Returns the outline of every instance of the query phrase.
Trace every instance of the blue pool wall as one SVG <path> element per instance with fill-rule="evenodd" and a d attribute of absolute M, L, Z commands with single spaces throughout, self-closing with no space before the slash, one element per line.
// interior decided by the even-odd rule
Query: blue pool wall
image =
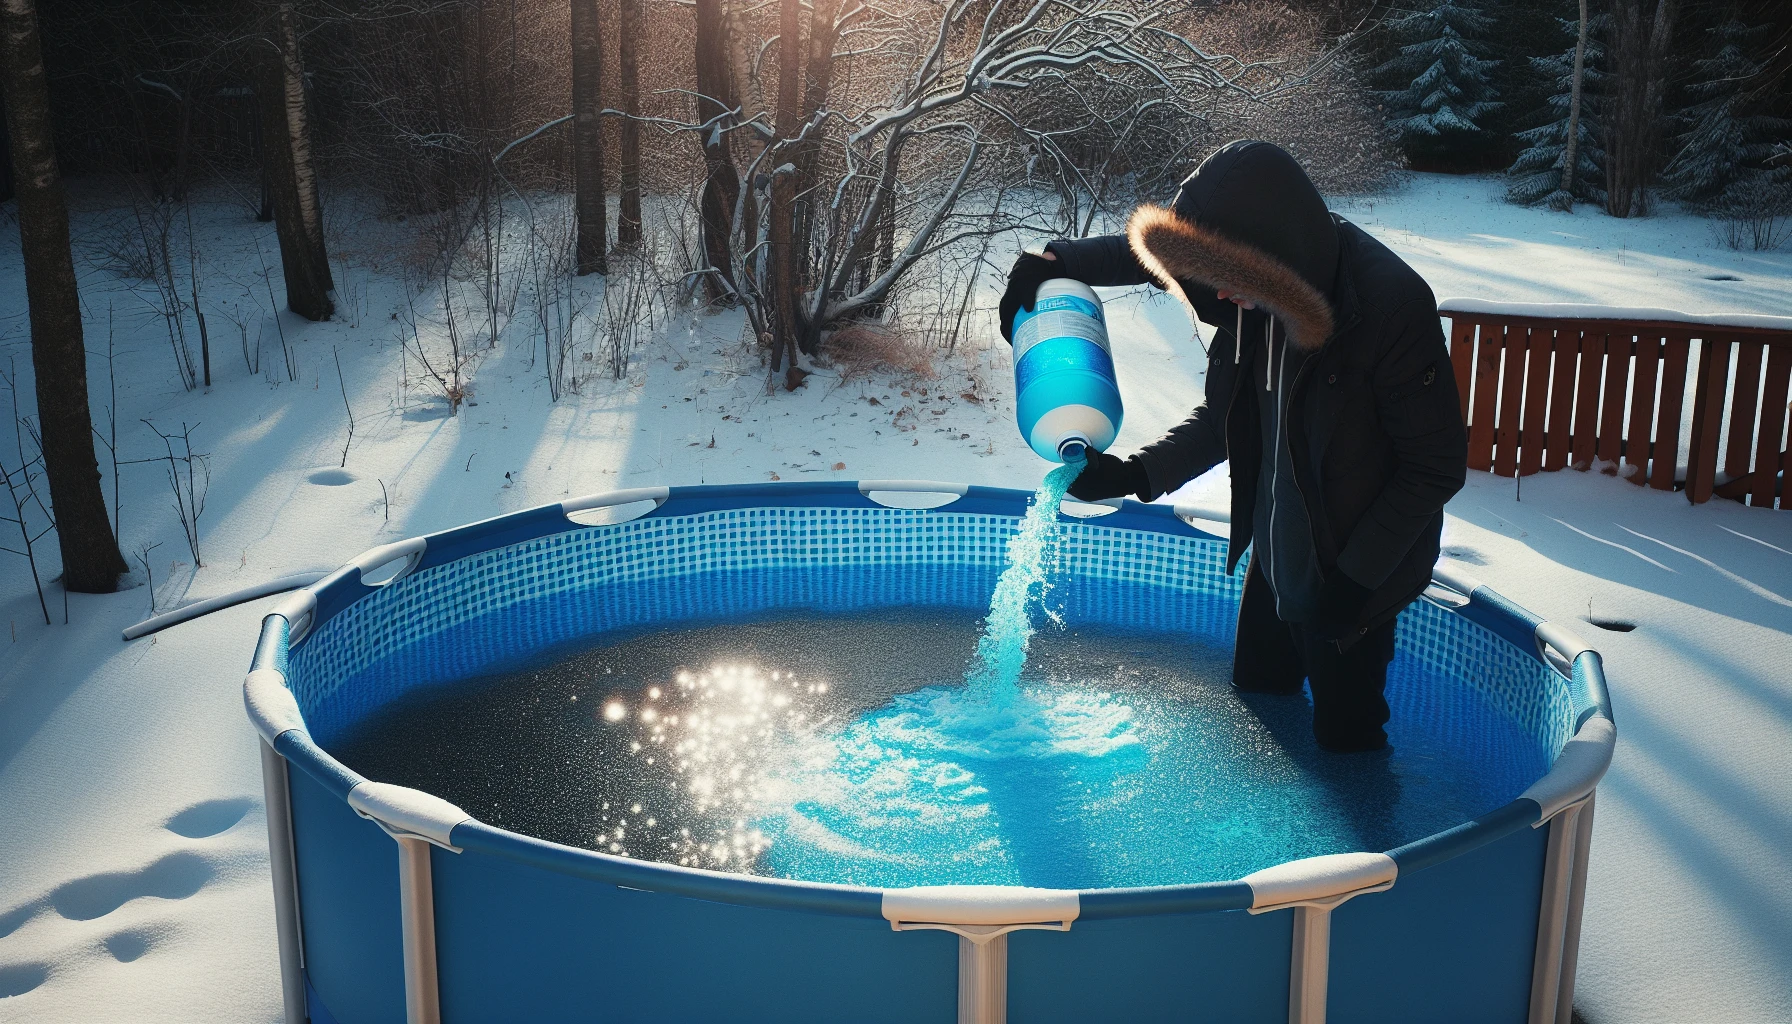
<path fill-rule="evenodd" d="M 839 609 L 825 558 L 855 555 L 855 571 L 879 576 L 874 604 L 937 603 L 980 608 L 1027 495 L 980 488 L 937 512 L 883 509 L 848 486 L 677 489 L 655 514 L 616 526 L 577 528 L 555 506 L 432 537 L 416 570 L 386 587 L 365 587 L 352 567 L 320 586 L 310 632 L 288 651 L 286 619 L 270 615 L 255 665 L 285 672 L 310 728 L 280 733 L 274 746 L 296 769 L 289 778 L 307 984 L 319 1024 L 404 1020 L 397 863 L 391 838 L 344 803 L 359 778 L 316 744 L 407 690 L 446 682 L 572 639 L 670 622 L 691 609 L 723 617 L 750 606 Z M 444 1020 L 705 1020 L 801 1022 L 951 1020 L 956 1006 L 958 939 L 944 932 L 894 932 L 881 916 L 879 891 L 732 876 L 632 861 L 542 842 L 469 820 L 450 836 L 461 852 L 430 848 Z M 1522 798 L 1473 822 L 1392 852 L 1401 874 L 1392 890 L 1351 900 L 1333 915 L 1330 1021 L 1521 1021 L 1529 993 L 1546 838 L 1536 803 Z M 1008 1000 L 1010 1021 L 1287 1020 L 1291 914 L 1246 914 L 1252 894 L 1241 882 L 1082 893 L 1082 915 L 1069 932 L 1015 932 L 1010 938 Z M 1483 589 L 1457 610 L 1420 601 L 1402 624 L 1402 649 L 1419 665 L 1474 685 L 1530 729 L 1552 756 L 1587 714 L 1606 713 L 1602 681 L 1575 666 L 1571 680 L 1550 669 L 1530 638 L 1539 620 Z M 1224 541 L 1187 526 L 1164 508 L 1128 503 L 1118 513 L 1065 525 L 1088 571 L 1159 589 L 1194 634 L 1229 639 L 1240 579 L 1223 573 Z M 669 603 L 615 601 L 629 584 L 694 574 L 702 583 Z M 730 573 L 768 573 L 786 586 L 750 596 L 727 585 Z M 732 561 L 700 549 L 733 541 Z M 1067 599 L 1066 617 L 1101 614 Z"/>

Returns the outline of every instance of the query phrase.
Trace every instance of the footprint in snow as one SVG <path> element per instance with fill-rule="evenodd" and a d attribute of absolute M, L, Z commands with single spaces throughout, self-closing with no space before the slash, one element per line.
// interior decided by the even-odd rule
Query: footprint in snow
<path fill-rule="evenodd" d="M 352 472 L 339 468 L 330 468 L 316 471 L 310 474 L 307 479 L 312 483 L 323 486 L 342 486 L 353 482 L 358 478 Z"/>
<path fill-rule="evenodd" d="M 1473 565 L 1488 565 L 1488 560 L 1482 553 L 1470 547 L 1458 545 L 1450 545 L 1442 548 L 1440 552 L 1442 556 Z"/>
<path fill-rule="evenodd" d="M 159 937 L 156 933 L 145 929 L 123 931 L 106 938 L 103 943 L 108 952 L 120 963 L 129 963 L 139 959 L 149 951 Z"/>
<path fill-rule="evenodd" d="M 165 825 L 168 830 L 184 837 L 194 839 L 208 838 L 228 830 L 243 818 L 252 805 L 252 801 L 246 798 L 228 798 L 205 801 L 189 806 L 172 817 Z"/>
<path fill-rule="evenodd" d="M 0 965 L 0 999 L 21 995 L 41 986 L 50 974 L 49 965 L 41 963 L 25 963 L 10 965 Z"/>
<path fill-rule="evenodd" d="M 0 938 L 4 938 L 15 931 L 34 916 L 41 907 L 37 901 L 20 905 L 10 910 L 0 913 Z"/>
<path fill-rule="evenodd" d="M 178 852 L 164 857 L 137 871 L 98 873 L 66 882 L 51 892 L 48 903 L 65 919 L 81 921 L 92 920 L 108 915 L 127 903 L 142 898 L 177 900 L 192 897 L 217 874 L 214 866 L 207 858 L 191 852 Z"/>

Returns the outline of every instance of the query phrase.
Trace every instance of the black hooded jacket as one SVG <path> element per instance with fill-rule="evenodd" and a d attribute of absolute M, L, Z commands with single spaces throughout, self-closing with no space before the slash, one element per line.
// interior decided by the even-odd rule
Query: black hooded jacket
<path fill-rule="evenodd" d="M 1439 550 L 1444 504 L 1466 481 L 1466 434 L 1434 296 L 1424 281 L 1394 253 L 1354 225 L 1332 214 L 1294 158 L 1271 144 L 1232 142 L 1208 158 L 1181 186 L 1171 209 L 1143 206 L 1129 220 L 1127 234 L 1050 243 L 1068 276 L 1098 287 L 1154 283 L 1178 293 L 1215 332 L 1205 383 L 1205 401 L 1188 419 L 1139 453 L 1154 498 L 1230 458 L 1232 505 L 1228 572 L 1251 541 L 1265 444 L 1259 393 L 1250 370 L 1274 330 L 1304 355 L 1287 394 L 1286 436 L 1298 493 L 1304 501 L 1320 578 L 1339 571 L 1371 592 L 1358 624 L 1370 629 L 1389 619 L 1427 587 Z M 1238 306 L 1217 297 L 1217 290 L 1240 294 L 1258 307 L 1239 318 Z"/>

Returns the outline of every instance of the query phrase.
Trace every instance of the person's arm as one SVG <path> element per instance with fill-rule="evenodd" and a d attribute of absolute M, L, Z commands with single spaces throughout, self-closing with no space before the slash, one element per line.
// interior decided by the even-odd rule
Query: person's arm
<path fill-rule="evenodd" d="M 1216 332 L 1210 348 L 1205 383 L 1205 400 L 1188 418 L 1134 456 L 1144 467 L 1149 483 L 1148 500 L 1174 490 L 1228 458 L 1225 419 L 1236 380 L 1236 340 L 1229 329 Z"/>
<path fill-rule="evenodd" d="M 1116 234 L 1072 240 L 1056 240 L 1047 244 L 1044 250 L 1062 264 L 1063 276 L 1080 281 L 1093 287 L 1126 286 L 1142 284 L 1157 284 L 1133 254 L 1126 235 Z"/>
<path fill-rule="evenodd" d="M 1392 476 L 1357 524 L 1338 556 L 1338 569 L 1363 587 L 1374 590 L 1388 578 L 1439 510 L 1466 482 L 1466 439 L 1456 382 L 1433 300 L 1428 298 L 1408 303 L 1389 318 L 1388 331 L 1393 340 L 1376 365 L 1372 381 L 1378 415 L 1395 451 L 1396 465 Z"/>

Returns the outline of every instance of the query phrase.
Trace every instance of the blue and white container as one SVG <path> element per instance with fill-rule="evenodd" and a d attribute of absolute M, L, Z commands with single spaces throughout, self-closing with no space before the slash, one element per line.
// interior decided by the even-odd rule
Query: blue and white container
<path fill-rule="evenodd" d="M 1033 312 L 1019 311 L 1013 329 L 1018 426 L 1023 437 L 1038 455 L 1055 463 L 1083 459 L 1086 448 L 1104 452 L 1113 443 L 1121 424 L 1123 412 L 1100 299 L 1088 285 L 1071 279 L 1051 279 L 1040 286 Z"/>

